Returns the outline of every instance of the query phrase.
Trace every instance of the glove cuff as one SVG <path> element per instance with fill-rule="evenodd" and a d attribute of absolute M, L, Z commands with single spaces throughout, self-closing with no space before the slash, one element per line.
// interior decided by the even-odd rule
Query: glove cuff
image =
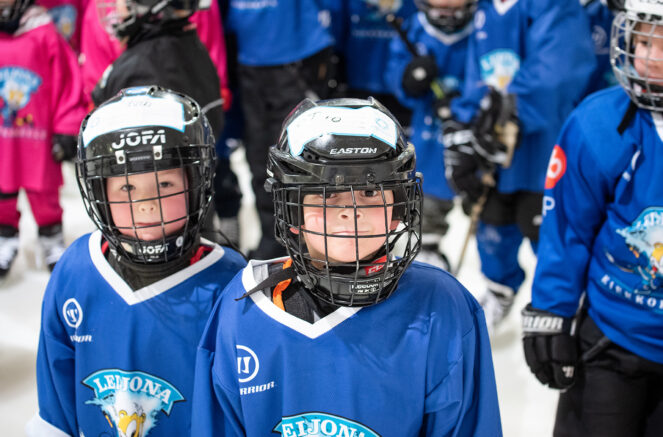
<path fill-rule="evenodd" d="M 555 335 L 566 334 L 573 335 L 575 328 L 575 319 L 560 316 L 550 312 L 533 308 L 530 302 L 521 312 L 522 318 L 522 328 L 524 336 L 533 335 Z"/>

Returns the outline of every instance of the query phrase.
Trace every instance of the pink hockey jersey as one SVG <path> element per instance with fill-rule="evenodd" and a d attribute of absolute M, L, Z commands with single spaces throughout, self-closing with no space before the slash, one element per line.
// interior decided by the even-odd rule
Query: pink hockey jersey
<path fill-rule="evenodd" d="M 82 89 L 82 80 L 76 56 L 65 40 L 59 35 L 46 10 L 38 6 L 31 6 L 21 18 L 19 29 L 12 35 L 0 31 L 0 191 L 14 192 L 21 188 L 40 191 L 47 187 L 61 186 L 63 181 L 60 166 L 51 158 L 51 140 L 53 134 L 77 135 L 82 120 L 86 113 L 86 101 Z"/>
<path fill-rule="evenodd" d="M 75 52 L 79 52 L 80 44 L 80 29 L 85 8 L 89 0 L 37 0 L 35 3 L 46 8 L 60 34 L 70 43 Z"/>
<path fill-rule="evenodd" d="M 95 0 L 88 0 L 88 4 L 84 13 L 81 38 L 81 66 L 83 74 L 85 93 L 89 96 L 105 70 L 123 52 L 124 48 L 119 41 L 109 35 L 104 28 L 99 19 Z M 217 1 L 212 1 L 210 9 L 199 11 L 193 14 L 190 20 L 195 26 L 200 39 L 207 49 L 216 68 L 220 81 L 221 90 L 227 89 L 226 54 L 219 7 Z"/>

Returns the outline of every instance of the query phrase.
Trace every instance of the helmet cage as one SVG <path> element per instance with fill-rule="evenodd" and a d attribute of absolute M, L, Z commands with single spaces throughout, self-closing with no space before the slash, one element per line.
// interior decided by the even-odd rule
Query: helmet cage
<path fill-rule="evenodd" d="M 429 23 L 443 32 L 449 34 L 457 32 L 466 27 L 472 20 L 477 7 L 477 0 L 467 0 L 465 4 L 461 7 L 456 8 L 444 7 L 434 7 L 426 0 L 415 0 L 416 7 L 425 14 Z"/>
<path fill-rule="evenodd" d="M 351 306 L 365 306 L 379 303 L 390 296 L 408 265 L 413 261 L 420 248 L 422 199 L 421 178 L 415 171 L 415 148 L 406 141 L 402 129 L 391 113 L 377 101 L 370 97 L 366 100 L 349 98 L 315 102 L 306 99 L 296 107 L 286 119 L 277 145 L 270 148 L 266 188 L 273 196 L 275 211 L 275 234 L 278 241 L 285 246 L 299 278 L 313 295 L 334 305 Z M 345 109 L 373 108 L 392 121 L 396 129 L 393 146 L 371 136 L 335 133 L 335 129 L 310 140 L 299 150 L 294 153 L 290 147 L 290 127 L 299 116 L 316 107 L 327 107 Z M 357 215 L 363 208 L 383 208 L 385 225 L 380 234 L 366 235 L 362 234 L 332 235 L 327 233 L 327 214 L 333 208 L 346 208 L 354 211 L 354 229 L 357 230 Z M 352 262 L 337 262 L 330 258 L 328 246 L 335 244 L 330 238 L 354 239 L 355 255 Z M 321 208 L 324 221 L 322 232 L 306 229 L 303 225 L 304 207 Z M 367 238 L 384 238 L 380 248 L 368 258 L 360 259 L 359 242 Z M 317 258 L 311 254 L 305 239 L 306 235 L 323 237 L 325 251 Z M 338 206 L 327 203 L 327 195 L 336 192 L 350 192 L 353 205 Z M 366 190 L 376 191 L 383 201 L 369 205 L 357 204 L 356 193 Z M 304 204 L 306 194 L 319 194 L 323 200 L 322 204 Z M 402 223 L 394 230 L 389 229 L 388 208 L 392 208 L 392 220 L 398 220 Z M 394 201 L 388 204 L 385 194 L 388 190 L 394 193 Z M 357 153 L 339 154 L 338 148 L 350 148 Z"/>
<path fill-rule="evenodd" d="M 631 10 L 627 1 L 627 11 L 618 13 L 612 22 L 610 58 L 614 73 L 619 82 L 634 103 L 642 108 L 655 111 L 663 111 L 663 78 L 657 79 L 649 77 L 651 66 L 655 63 L 663 63 L 663 58 L 655 58 L 651 56 L 653 43 L 663 41 L 663 35 L 655 34 L 663 24 L 663 16 Z M 645 56 L 636 56 L 635 47 L 636 36 L 647 41 L 647 50 Z M 643 77 L 635 69 L 635 60 L 639 60 L 645 65 L 645 73 Z M 644 32 L 640 29 L 642 24 L 651 24 L 649 32 Z"/>
<path fill-rule="evenodd" d="M 117 147 L 118 138 L 134 138 L 135 143 L 150 137 L 135 137 L 137 127 L 119 128 L 98 136 L 85 145 L 83 139 L 85 129 L 92 115 L 107 104 L 120 101 L 127 90 L 104 104 L 87 116 L 82 125 L 79 137 L 79 154 L 75 164 L 77 180 L 86 211 L 94 223 L 99 228 L 111 247 L 119 255 L 139 264 L 151 264 L 171 261 L 184 253 L 198 240 L 213 193 L 213 182 L 216 160 L 214 140 L 211 130 L 197 103 L 186 96 L 158 87 L 145 87 L 145 95 L 172 100 L 182 103 L 187 122 L 183 133 L 165 126 L 140 126 L 141 133 L 157 132 L 159 139 L 165 139 L 159 144 L 140 144 L 127 147 Z M 126 201 L 110 202 L 107 195 L 106 184 L 109 177 L 123 177 L 129 185 L 129 177 L 138 174 L 153 174 L 156 187 L 156 197 L 133 199 L 130 190 Z M 160 215 L 161 237 L 147 241 L 139 239 L 138 233 L 142 229 L 155 227 L 136 225 L 133 205 L 148 201 L 158 202 Z M 162 195 L 158 171 L 182 168 L 183 191 Z M 163 201 L 170 197 L 184 195 L 186 210 L 184 216 L 164 219 Z M 131 226 L 120 227 L 112 220 L 111 205 L 128 204 L 131 217 Z M 182 228 L 166 236 L 166 225 L 184 220 Z"/>
<path fill-rule="evenodd" d="M 396 287 L 399 278 L 414 259 L 420 248 L 422 198 L 421 181 L 418 176 L 412 180 L 396 181 L 364 186 L 353 185 L 317 186 L 295 185 L 291 186 L 275 183 L 272 187 L 275 209 L 275 232 L 277 240 L 285 246 L 296 271 L 308 289 L 319 298 L 332 304 L 346 306 L 364 306 L 376 304 L 388 298 Z M 368 208 L 379 208 L 383 210 L 385 232 L 376 234 L 332 235 L 327 233 L 327 209 L 352 209 L 354 213 L 354 229 L 358 229 L 357 212 Z M 354 239 L 355 262 L 334 262 L 329 259 L 328 245 L 333 243 L 335 238 Z M 308 230 L 303 225 L 303 211 L 305 207 L 322 208 L 323 232 Z M 369 259 L 360 259 L 359 251 L 360 239 L 385 238 L 381 248 Z M 319 258 L 314 257 L 308 249 L 305 240 L 306 234 L 324 237 L 324 255 Z M 358 205 L 355 193 L 365 190 L 377 191 L 383 203 L 372 205 Z M 329 205 L 326 200 L 328 195 L 334 192 L 351 192 L 352 205 Z M 323 200 L 322 205 L 304 203 L 306 194 L 319 194 Z M 392 220 L 400 220 L 403 224 L 394 230 L 389 230 L 388 208 L 392 208 Z M 402 251 L 397 258 L 395 252 L 396 242 L 405 239 Z M 394 201 L 388 204 L 385 194 L 388 190 L 394 192 Z"/>

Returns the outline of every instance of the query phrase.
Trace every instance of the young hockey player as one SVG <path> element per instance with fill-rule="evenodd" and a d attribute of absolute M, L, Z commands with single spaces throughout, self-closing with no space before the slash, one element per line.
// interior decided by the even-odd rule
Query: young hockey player
<path fill-rule="evenodd" d="M 663 185 L 656 183 L 663 162 L 663 0 L 625 0 L 625 11 L 616 16 L 612 28 L 611 61 L 620 85 L 589 96 L 568 118 L 552 154 L 548 169 L 538 259 L 532 290 L 532 302 L 523 311 L 524 350 L 527 364 L 542 383 L 561 390 L 554 435 L 591 437 L 658 436 L 663 428 L 663 284 L 661 249 L 663 245 Z"/>
<path fill-rule="evenodd" d="M 196 346 L 214 303 L 224 286 L 246 264 L 238 253 L 200 239 L 201 224 L 211 200 L 214 165 L 214 141 L 209 124 L 195 101 L 184 95 L 157 87 L 129 88 L 90 113 L 81 126 L 77 166 L 79 185 L 88 214 L 100 230 L 76 240 L 58 263 L 45 293 L 37 365 L 39 413 L 27 426 L 28 435 L 87 436 L 190 436 L 191 404 Z"/>
<path fill-rule="evenodd" d="M 501 436 L 501 429 L 489 341 L 482 311 L 476 300 L 453 278 L 439 269 L 413 261 L 419 248 L 421 185 L 415 170 L 414 146 L 406 143 L 399 123 L 381 104 L 370 98 L 303 102 L 286 118 L 279 141 L 270 149 L 268 186 L 274 197 L 277 237 L 291 257 L 268 261 L 253 261 L 228 285 L 217 305 L 201 341 L 197 358 L 192 435 L 201 436 L 265 436 L 272 432 L 286 435 L 425 436 Z M 398 239 L 404 239 L 400 258 L 393 251 Z"/>
<path fill-rule="evenodd" d="M 30 5 L 30 0 L 0 0 L 0 279 L 5 278 L 17 254 L 19 245 L 18 230 L 20 214 L 17 207 L 19 189 L 25 192 L 38 227 L 39 241 L 47 267 L 51 270 L 64 251 L 62 227 L 63 212 L 59 203 L 59 188 L 63 183 L 59 161 L 74 157 L 76 148 L 76 134 L 86 109 L 79 69 L 74 53 L 58 33 L 44 8 Z"/>
<path fill-rule="evenodd" d="M 91 95 L 96 105 L 110 98 L 121 89 L 131 86 L 156 84 L 189 95 L 203 107 L 212 128 L 214 136 L 218 138 L 223 128 L 224 118 L 219 76 L 207 50 L 190 24 L 189 17 L 205 1 L 191 0 L 167 0 L 160 2 L 149 0 L 117 0 L 118 18 L 113 26 L 116 37 L 126 43 L 126 49 L 105 72 Z M 227 156 L 219 161 L 216 178 L 226 180 L 229 187 L 237 187 L 237 180 L 231 170 Z M 213 228 L 214 208 L 209 210 L 203 236 L 215 241 L 223 241 Z M 239 195 L 239 190 L 217 193 L 221 197 L 233 192 L 227 203 L 234 208 L 225 218 L 235 217 L 239 211 L 239 202 L 235 200 Z"/>
<path fill-rule="evenodd" d="M 371 96 L 377 99 L 395 115 L 400 124 L 405 127 L 410 125 L 411 110 L 401 104 L 384 77 L 390 57 L 390 43 L 399 37 L 392 24 L 387 21 L 387 17 L 403 20 L 407 19 L 417 11 L 414 2 L 410 1 L 379 2 L 344 0 L 340 19 L 341 24 L 337 38 L 341 54 L 344 60 L 344 78 L 347 83 L 347 97 L 364 98 Z"/>
<path fill-rule="evenodd" d="M 409 50 L 408 45 L 399 39 L 392 40 L 388 67 L 385 74 L 386 80 L 402 103 L 413 110 L 411 140 L 415 147 L 418 158 L 418 169 L 423 175 L 424 206 L 422 228 L 422 249 L 417 259 L 449 270 L 449 261 L 440 248 L 441 241 L 449 226 L 445 217 L 453 207 L 454 194 L 444 177 L 443 147 L 439 116 L 436 110 L 449 106 L 451 98 L 458 95 L 463 83 L 468 36 L 472 28 L 471 22 L 476 6 L 477 0 L 417 0 L 415 4 L 421 11 L 406 22 L 407 40 L 419 51 L 415 57 Z"/>
<path fill-rule="evenodd" d="M 476 235 L 482 272 L 487 280 L 487 289 L 481 300 L 489 326 L 495 326 L 509 313 L 516 293 L 525 278 L 518 261 L 518 252 L 524 236 L 530 241 L 535 253 L 541 217 L 542 194 L 548 157 L 563 121 L 580 99 L 596 64 L 594 52 L 587 21 L 578 0 L 516 0 L 500 1 L 480 0 L 474 16 L 474 29 L 469 41 L 466 73 L 462 97 L 452 104 L 454 117 L 443 125 L 445 147 L 444 158 L 447 178 L 454 189 L 465 198 L 466 203 L 478 204 L 482 209 Z M 509 127 L 516 127 L 518 134 L 505 135 Z M 505 143 L 516 147 L 512 156 Z"/>
<path fill-rule="evenodd" d="M 333 38 L 329 30 L 329 11 L 324 9 L 321 0 L 278 0 L 257 2 L 252 0 L 225 1 L 229 5 L 226 22 L 228 31 L 235 33 L 237 39 L 241 106 L 244 114 L 244 145 L 248 162 L 252 175 L 252 186 L 261 227 L 262 237 L 254 253 L 256 257 L 267 259 L 284 255 L 284 249 L 274 241 L 274 222 L 272 200 L 264 190 L 266 161 L 269 148 L 277 141 L 282 122 L 292 108 L 296 106 L 304 97 L 323 98 L 328 91 Z"/>

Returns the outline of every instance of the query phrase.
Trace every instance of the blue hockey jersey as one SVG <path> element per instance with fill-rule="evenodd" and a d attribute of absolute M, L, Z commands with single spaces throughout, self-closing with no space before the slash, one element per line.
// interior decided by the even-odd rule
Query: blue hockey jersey
<path fill-rule="evenodd" d="M 201 341 L 197 358 L 192 436 L 264 436 L 278 434 L 285 436 L 501 436 L 501 428 L 490 346 L 482 310 L 475 300 L 454 278 L 438 269 L 416 262 L 407 269 L 392 296 L 380 304 L 362 308 L 341 307 L 312 325 L 282 310 L 260 291 L 240 301 L 234 300 L 266 278 L 269 261 L 253 261 L 228 285 L 216 307 Z"/>
<path fill-rule="evenodd" d="M 218 246 L 196 263 L 149 286 L 133 291 L 108 263 L 101 250 L 101 232 L 97 232 L 80 238 L 70 246 L 56 266 L 44 295 L 37 365 L 39 412 L 27 426 L 29 436 L 151 436 L 190 436 L 191 404 L 196 347 L 215 301 L 223 288 L 246 263 L 238 253 Z"/>
<path fill-rule="evenodd" d="M 616 131 L 631 101 L 621 87 L 615 87 L 591 95 L 571 114 L 563 129 L 550 161 L 544 200 L 544 218 L 540 233 L 538 260 L 532 290 L 532 303 L 534 307 L 568 317 L 573 316 L 578 306 L 581 294 L 586 290 L 589 314 L 606 336 L 619 345 L 638 355 L 663 364 L 663 193 L 663 186 L 657 182 L 663 167 L 663 116 L 639 109 L 622 135 Z"/>
<path fill-rule="evenodd" d="M 266 1 L 244 0 L 222 0 L 229 3 L 226 30 L 236 34 L 238 46 L 238 60 L 240 64 L 252 66 L 271 66 L 291 63 L 305 58 L 333 44 L 334 40 L 329 30 L 329 13 L 324 11 L 318 0 L 270 0 Z"/>
<path fill-rule="evenodd" d="M 417 9 L 411 0 L 397 0 L 390 2 L 384 2 L 361 0 L 343 0 L 346 5 L 344 13 L 345 22 L 344 31 L 345 38 L 340 42 L 342 51 L 346 60 L 346 78 L 350 88 L 369 91 L 375 93 L 393 93 L 385 83 L 383 79 L 389 57 L 389 46 L 391 41 L 399 38 L 397 33 L 391 25 L 386 21 L 385 17 L 389 12 L 400 18 L 410 17 Z"/>
<path fill-rule="evenodd" d="M 412 56 L 401 39 L 396 39 L 391 42 L 389 60 L 385 75 L 385 81 L 401 103 L 413 111 L 411 122 L 412 130 L 410 140 L 416 148 L 417 160 L 417 170 L 424 174 L 423 185 L 423 193 L 442 199 L 453 199 L 454 193 L 446 182 L 443 158 L 443 145 L 440 121 L 433 113 L 434 94 L 431 90 L 422 98 L 413 98 L 405 93 L 402 86 L 402 77 L 407 65 L 412 60 Z M 440 31 L 429 23 L 424 13 L 420 12 L 410 17 L 406 24 L 408 40 L 413 42 L 421 55 L 429 55 L 435 58 L 439 73 L 438 81 L 446 94 L 461 90 L 464 77 L 468 37 L 472 29 L 471 25 L 455 34 L 447 34 Z"/>
<path fill-rule="evenodd" d="M 521 137 L 511 166 L 498 172 L 498 191 L 508 193 L 522 190 L 542 192 L 546 166 L 556 137 L 565 119 L 583 95 L 596 64 L 594 51 L 586 16 L 582 11 L 578 0 L 480 0 L 474 19 L 474 31 L 469 40 L 468 60 L 463 97 L 453 105 L 454 114 L 460 121 L 469 122 L 475 115 L 479 102 L 486 92 L 486 85 L 515 94 Z"/>

